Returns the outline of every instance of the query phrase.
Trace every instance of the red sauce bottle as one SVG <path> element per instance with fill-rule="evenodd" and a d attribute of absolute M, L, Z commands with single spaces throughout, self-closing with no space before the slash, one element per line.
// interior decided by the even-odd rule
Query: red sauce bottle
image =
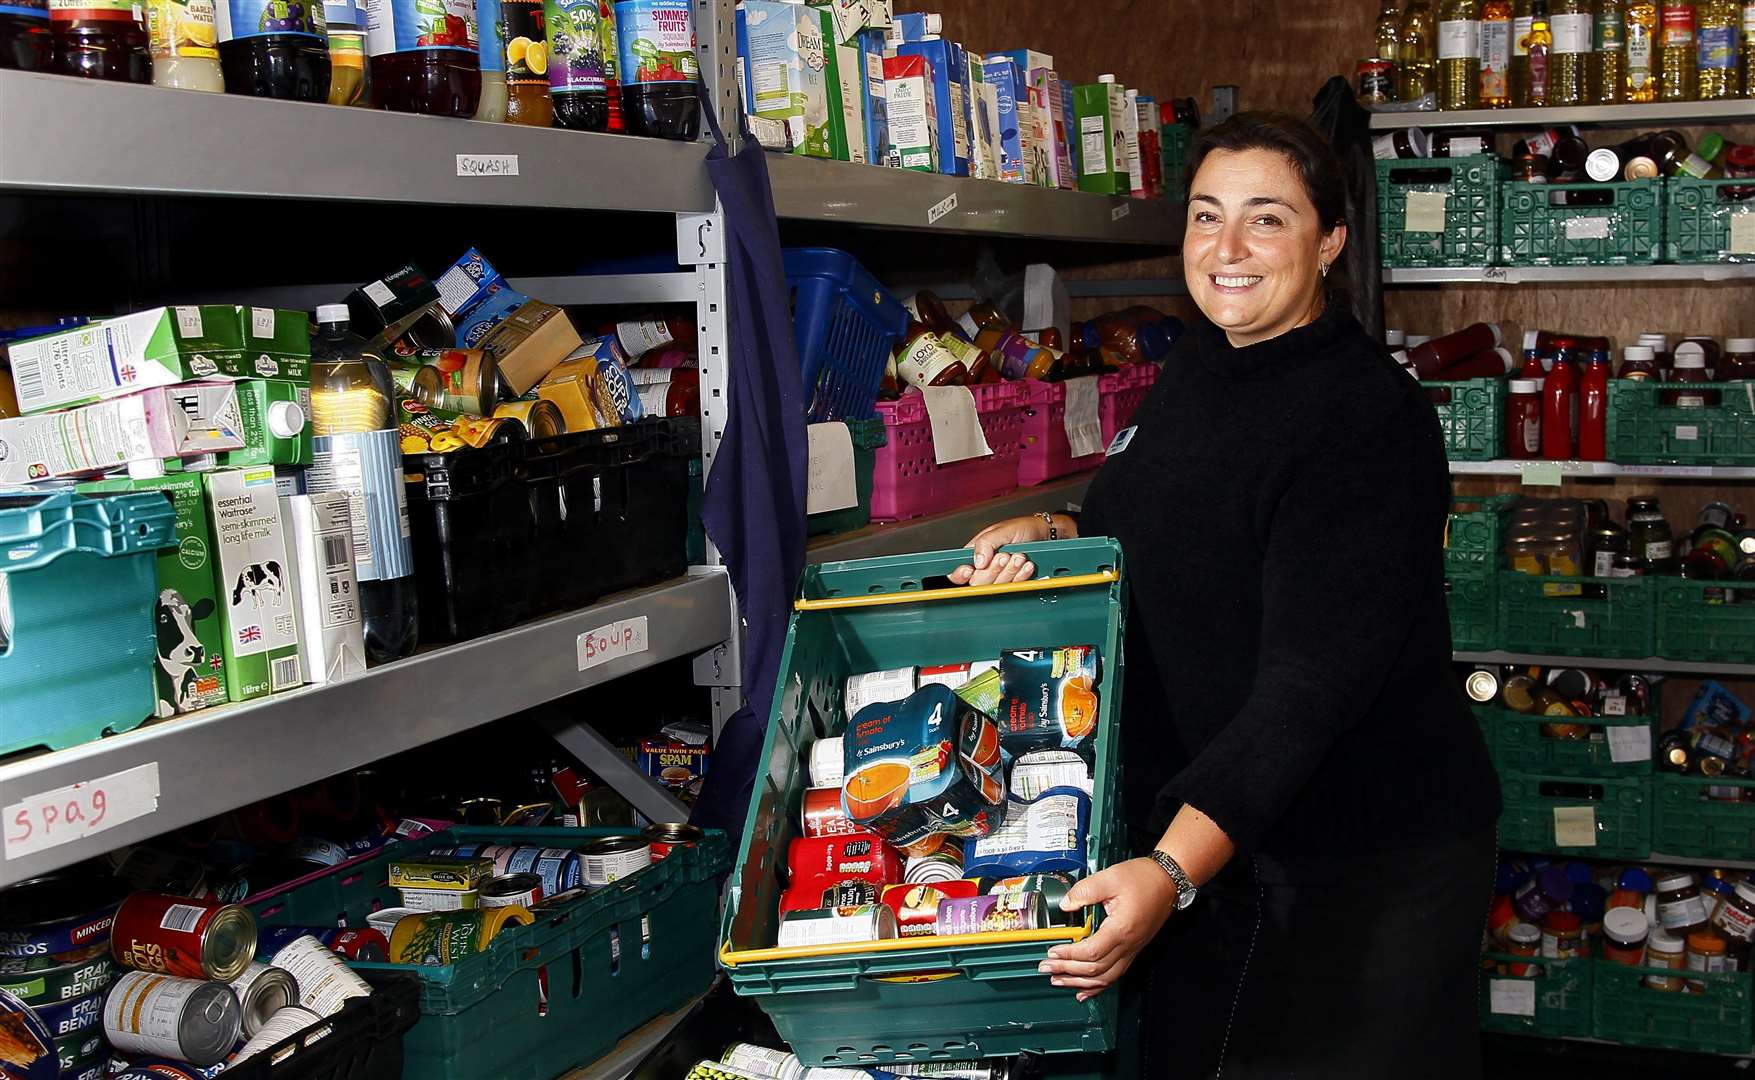
<path fill-rule="evenodd" d="M 1574 453 L 1573 430 L 1577 377 L 1570 363 L 1557 359 L 1543 384 L 1542 395 L 1542 456 L 1550 460 L 1572 460 Z"/>
<path fill-rule="evenodd" d="M 1579 425 L 1577 454 L 1580 460 L 1593 461 L 1606 461 L 1606 424 L 1610 368 L 1607 352 L 1593 352 L 1581 380 L 1578 409 Z"/>
<path fill-rule="evenodd" d="M 1514 459 L 1534 459 L 1540 457 L 1542 448 L 1542 403 L 1541 384 L 1533 379 L 1513 379 L 1508 383 L 1509 393 L 1506 416 L 1506 457 Z"/>
<path fill-rule="evenodd" d="M 1519 373 L 1519 378 L 1535 380 L 1539 383 L 1546 375 L 1546 367 L 1542 361 L 1542 333 L 1537 331 L 1526 331 L 1524 336 L 1522 364 Z"/>

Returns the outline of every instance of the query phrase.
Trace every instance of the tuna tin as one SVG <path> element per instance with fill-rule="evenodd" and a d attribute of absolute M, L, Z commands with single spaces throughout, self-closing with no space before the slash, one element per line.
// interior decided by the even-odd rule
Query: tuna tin
<path fill-rule="evenodd" d="M 103 1006 L 103 1029 L 111 1045 L 124 1053 L 174 1057 L 204 1067 L 222 1061 L 238 1041 L 243 1013 L 230 987 L 222 983 L 136 971 L 123 975 L 113 986 Z"/>
<path fill-rule="evenodd" d="M 544 896 L 542 878 L 533 873 L 518 873 L 491 878 L 482 884 L 478 890 L 480 907 L 491 908 L 514 906 L 533 908 Z"/>
<path fill-rule="evenodd" d="M 278 949 L 268 961 L 275 967 L 284 969 L 292 978 L 299 992 L 297 1005 L 321 1016 L 334 1016 L 350 998 L 370 996 L 371 986 L 328 946 L 309 934 L 302 934 Z"/>
<path fill-rule="evenodd" d="M 191 978 L 227 982 L 240 976 L 255 955 L 257 928 L 253 914 L 242 906 L 144 891 L 130 896 L 117 911 L 111 944 L 116 960 L 124 967 Z"/>
<path fill-rule="evenodd" d="M 936 933 L 940 936 L 1035 929 L 1048 926 L 1046 907 L 1041 892 L 1012 893 L 962 898 L 947 898 L 939 903 Z"/>
<path fill-rule="evenodd" d="M 895 938 L 899 935 L 895 917 L 889 908 L 880 904 L 846 908 L 825 908 L 790 912 L 782 916 L 778 934 L 778 946 L 789 947 L 864 942 Z"/>
<path fill-rule="evenodd" d="M 589 888 L 602 887 L 616 882 L 652 864 L 650 844 L 641 836 L 603 838 L 580 849 L 584 864 L 585 885 Z"/>
<path fill-rule="evenodd" d="M 238 1051 L 231 1061 L 233 1068 L 248 1058 L 272 1048 L 287 1039 L 312 1026 L 323 1022 L 323 1017 L 308 1009 L 296 1005 L 281 1010 L 272 1016 Z"/>
<path fill-rule="evenodd" d="M 245 1038 L 253 1037 L 275 1013 L 296 1003 L 299 998 L 299 990 L 296 981 L 286 970 L 259 962 L 252 962 L 242 975 L 230 984 L 241 1005 L 241 1029 Z"/>

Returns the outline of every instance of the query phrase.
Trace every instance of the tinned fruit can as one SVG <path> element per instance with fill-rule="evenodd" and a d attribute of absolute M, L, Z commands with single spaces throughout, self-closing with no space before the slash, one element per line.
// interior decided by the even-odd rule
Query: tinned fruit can
<path fill-rule="evenodd" d="M 466 911 L 428 913 L 399 920 L 391 937 L 390 958 L 391 963 L 444 966 L 486 949 L 494 937 L 509 925 L 529 925 L 533 918 L 527 908 L 510 906 Z"/>
<path fill-rule="evenodd" d="M 303 934 L 282 946 L 271 956 L 269 963 L 291 975 L 298 990 L 297 1005 L 321 1016 L 331 1016 L 338 1012 L 350 998 L 370 996 L 371 986 L 328 946 L 309 934 Z"/>
<path fill-rule="evenodd" d="M 170 1056 L 204 1067 L 222 1061 L 237 1042 L 242 1028 L 242 1011 L 233 990 L 224 983 L 134 970 L 120 977 L 111 989 L 103 1007 L 103 1028 L 110 1045 L 124 1053 Z"/>
<path fill-rule="evenodd" d="M 619 881 L 652 864 L 650 843 L 640 836 L 606 837 L 587 845 L 581 851 L 584 868 L 585 885 L 589 888 L 603 887 Z"/>
<path fill-rule="evenodd" d="M 1355 74 L 1356 97 L 1360 104 L 1367 107 L 1392 103 L 1396 100 L 1395 81 L 1395 64 L 1389 60 L 1375 57 L 1362 59 L 1357 62 Z"/>
<path fill-rule="evenodd" d="M 255 957 L 257 933 L 255 918 L 249 910 L 238 905 L 141 891 L 127 898 L 116 913 L 111 942 L 117 963 L 132 969 L 228 983 L 239 976 Z"/>
<path fill-rule="evenodd" d="M 292 975 L 284 969 L 253 960 L 240 977 L 232 981 L 230 985 L 240 1004 L 242 1034 L 246 1039 L 252 1037 L 277 1012 L 296 1003 L 299 998 L 299 989 Z"/>

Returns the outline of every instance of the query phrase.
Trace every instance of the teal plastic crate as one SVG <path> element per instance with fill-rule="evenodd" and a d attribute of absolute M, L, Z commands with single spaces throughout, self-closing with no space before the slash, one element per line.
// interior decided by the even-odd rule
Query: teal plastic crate
<path fill-rule="evenodd" d="M 864 1065 L 1038 1053 L 1103 1052 L 1116 1047 L 1116 994 L 1105 994 L 1083 1003 L 1036 970 L 1050 945 L 1086 933 L 1087 927 L 948 939 L 920 938 L 848 948 L 777 949 L 778 908 L 789 844 L 797 835 L 807 756 L 814 741 L 841 733 L 846 721 L 841 702 L 844 679 L 853 674 L 905 666 L 953 663 L 998 656 L 1004 649 L 1063 644 L 1096 644 L 1101 654 L 1093 804 L 1087 842 L 1087 859 L 1098 868 L 1126 856 L 1126 835 L 1118 804 L 1121 764 L 1117 738 L 1122 668 L 1120 638 L 1125 605 L 1120 547 L 1108 539 L 1081 539 L 1021 546 L 1039 569 L 1041 579 L 984 593 L 933 584 L 972 554 L 948 551 L 807 566 L 800 591 L 807 608 L 793 613 L 755 792 L 727 895 L 719 957 L 737 994 L 754 997 L 806 1065 Z"/>
<path fill-rule="evenodd" d="M 1755 466 L 1755 381 L 1740 381 L 1707 386 L 1616 380 L 1611 383 L 1606 435 L 1609 460 L 1627 464 L 1710 465 Z M 1664 391 L 1712 395 L 1704 406 L 1664 405 Z"/>
<path fill-rule="evenodd" d="M 1593 978 L 1593 1036 L 1623 1044 L 1705 1053 L 1748 1054 L 1752 1046 L 1751 972 L 1710 973 L 1688 972 L 1682 973 L 1704 985 L 1704 992 L 1675 992 L 1653 989 L 1642 984 L 1647 976 L 1667 977 L 1678 973 L 1664 969 L 1626 966 L 1599 960 Z"/>
<path fill-rule="evenodd" d="M 1490 569 L 1451 569 L 1446 572 L 1446 593 L 1451 627 L 1452 649 L 1464 652 L 1485 652 L 1497 648 L 1499 620 L 1498 589 L 1499 574 Z"/>
<path fill-rule="evenodd" d="M 1613 658 L 1649 658 L 1655 654 L 1655 580 L 1648 578 L 1554 577 L 1499 571 L 1500 647 L 1511 652 Z M 1563 589 L 1580 589 L 1583 595 L 1548 595 Z"/>
<path fill-rule="evenodd" d="M 156 706 L 154 609 L 157 598 L 156 552 L 175 545 L 175 509 L 163 492 L 146 492 L 97 496 L 61 491 L 0 496 L 0 755 L 37 747 L 60 749 L 136 727 L 153 714 Z"/>
<path fill-rule="evenodd" d="M 1502 770 L 1581 776 L 1643 776 L 1652 772 L 1653 728 L 1662 721 L 1659 716 L 1599 717 L 1555 720 L 1547 717 L 1526 715 L 1506 709 L 1495 709 L 1489 742 L 1495 765 Z M 1586 726 L 1592 731 L 1588 739 L 1550 738 L 1542 733 L 1543 725 L 1556 722 Z M 1631 751 L 1633 744 L 1643 748 L 1642 753 L 1622 753 L 1637 759 L 1615 762 L 1608 731 L 1619 728 Z"/>
<path fill-rule="evenodd" d="M 1482 958 L 1497 965 L 1532 965 L 1539 967 L 1539 974 L 1511 975 L 1508 968 L 1483 973 L 1478 980 L 1478 1004 L 1481 1030 L 1548 1037 L 1585 1036 L 1591 1034 L 1593 1014 L 1593 961 L 1584 957 L 1562 960 L 1522 957 L 1506 953 L 1488 952 Z M 1532 992 L 1520 989 L 1526 983 L 1533 986 L 1533 1002 L 1528 997 Z M 1527 1015 L 1523 1007 L 1533 1005 L 1533 1015 Z"/>
<path fill-rule="evenodd" d="M 1664 217 L 1663 181 L 1659 179 L 1602 183 L 1551 184 L 1505 181 L 1500 190 L 1499 263 L 1512 266 L 1638 265 L 1655 263 L 1661 255 Z"/>
<path fill-rule="evenodd" d="M 872 418 L 845 421 L 853 446 L 854 471 L 858 504 L 844 509 L 807 515 L 807 535 L 826 535 L 846 532 L 862 528 L 870 522 L 874 470 L 876 450 L 886 444 L 886 429 L 881 419 Z"/>
<path fill-rule="evenodd" d="M 1703 180 L 1676 176 L 1666 183 L 1664 248 L 1666 261 L 1680 263 L 1755 262 L 1755 229 L 1744 233 L 1754 222 L 1733 223 L 1736 217 L 1755 214 L 1755 185 L 1748 180 Z"/>
<path fill-rule="evenodd" d="M 604 1054 L 626 1034 L 705 991 L 713 979 L 713 929 L 719 879 L 728 866 L 729 844 L 723 832 L 711 831 L 700 845 L 678 849 L 651 867 L 541 915 L 533 925 L 510 928 L 494 938 L 487 950 L 447 966 L 353 963 L 361 972 L 412 973 L 421 979 L 420 1020 L 404 1038 L 404 1080 L 548 1080 Z M 385 884 L 389 860 L 459 843 L 507 843 L 576 848 L 601 837 L 627 834 L 631 830 L 612 828 L 459 828 L 390 846 L 370 861 L 351 863 L 294 890 L 250 904 L 263 925 L 363 926 L 368 912 L 399 904 L 399 892 Z"/>
<path fill-rule="evenodd" d="M 1498 569 L 1503 547 L 1501 539 L 1503 515 L 1517 498 L 1511 495 L 1491 495 L 1482 497 L 1452 497 L 1445 538 L 1445 563 L 1447 570 Z"/>
<path fill-rule="evenodd" d="M 1755 583 L 1697 581 L 1678 578 L 1659 578 L 1656 583 L 1657 603 L 1656 655 L 1671 659 L 1710 662 L 1748 663 L 1755 655 Z"/>
<path fill-rule="evenodd" d="M 1390 268 L 1431 267 L 1479 267 L 1491 264 L 1499 244 L 1499 160 L 1494 154 L 1450 159 L 1393 159 L 1376 161 L 1377 199 L 1382 267 Z M 1443 195 L 1441 215 L 1422 214 L 1424 206 L 1432 203 L 1431 195 Z M 1410 195 L 1417 193 L 1415 213 L 1409 213 Z M 1430 230 L 1440 215 L 1442 219 L 1440 231 Z"/>
<path fill-rule="evenodd" d="M 1704 859 L 1755 860 L 1755 802 L 1709 798 L 1714 789 L 1725 796 L 1734 791 L 1749 799 L 1755 792 L 1755 781 L 1726 778 L 1708 778 L 1661 771 L 1654 777 L 1654 849 L 1665 854 Z"/>
<path fill-rule="evenodd" d="M 1652 778 L 1648 775 L 1629 777 L 1586 777 L 1502 770 L 1500 778 L 1503 806 L 1498 831 L 1499 847 L 1508 851 L 1561 854 L 1579 857 L 1644 859 L 1651 854 L 1653 837 Z M 1570 827 L 1575 817 L 1593 825 L 1594 844 L 1561 843 L 1556 827 L 1563 821 Z M 1587 820 L 1583 813 L 1586 808 L 1591 812 Z"/>
<path fill-rule="evenodd" d="M 1163 198 L 1180 203 L 1186 200 L 1185 173 L 1188 155 L 1197 132 L 1186 124 L 1173 123 L 1160 125 L 1160 153 L 1165 192 Z"/>
<path fill-rule="evenodd" d="M 1484 378 L 1464 381 L 1422 381 L 1421 385 L 1427 392 L 1437 413 L 1448 459 L 1454 461 L 1486 461 L 1503 457 L 1505 380 Z"/>

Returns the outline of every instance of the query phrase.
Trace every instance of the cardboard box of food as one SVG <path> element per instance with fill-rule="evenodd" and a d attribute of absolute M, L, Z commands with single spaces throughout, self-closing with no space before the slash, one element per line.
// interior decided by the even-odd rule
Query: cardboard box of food
<path fill-rule="evenodd" d="M 239 307 L 235 309 L 244 348 L 238 356 L 221 364 L 222 373 L 233 377 L 276 379 L 308 384 L 310 375 L 310 333 L 309 316 L 303 311 L 258 307 Z"/>
<path fill-rule="evenodd" d="M 95 402 L 152 387 L 167 386 L 213 376 L 239 361 L 243 348 L 241 329 L 233 308 L 229 304 L 150 309 L 9 345 L 8 350 L 19 409 L 25 414 Z"/>
<path fill-rule="evenodd" d="M 531 299 L 522 305 L 482 339 L 479 347 L 493 359 L 514 397 L 521 396 L 537 384 L 583 343 L 566 312 L 558 307 Z"/>

